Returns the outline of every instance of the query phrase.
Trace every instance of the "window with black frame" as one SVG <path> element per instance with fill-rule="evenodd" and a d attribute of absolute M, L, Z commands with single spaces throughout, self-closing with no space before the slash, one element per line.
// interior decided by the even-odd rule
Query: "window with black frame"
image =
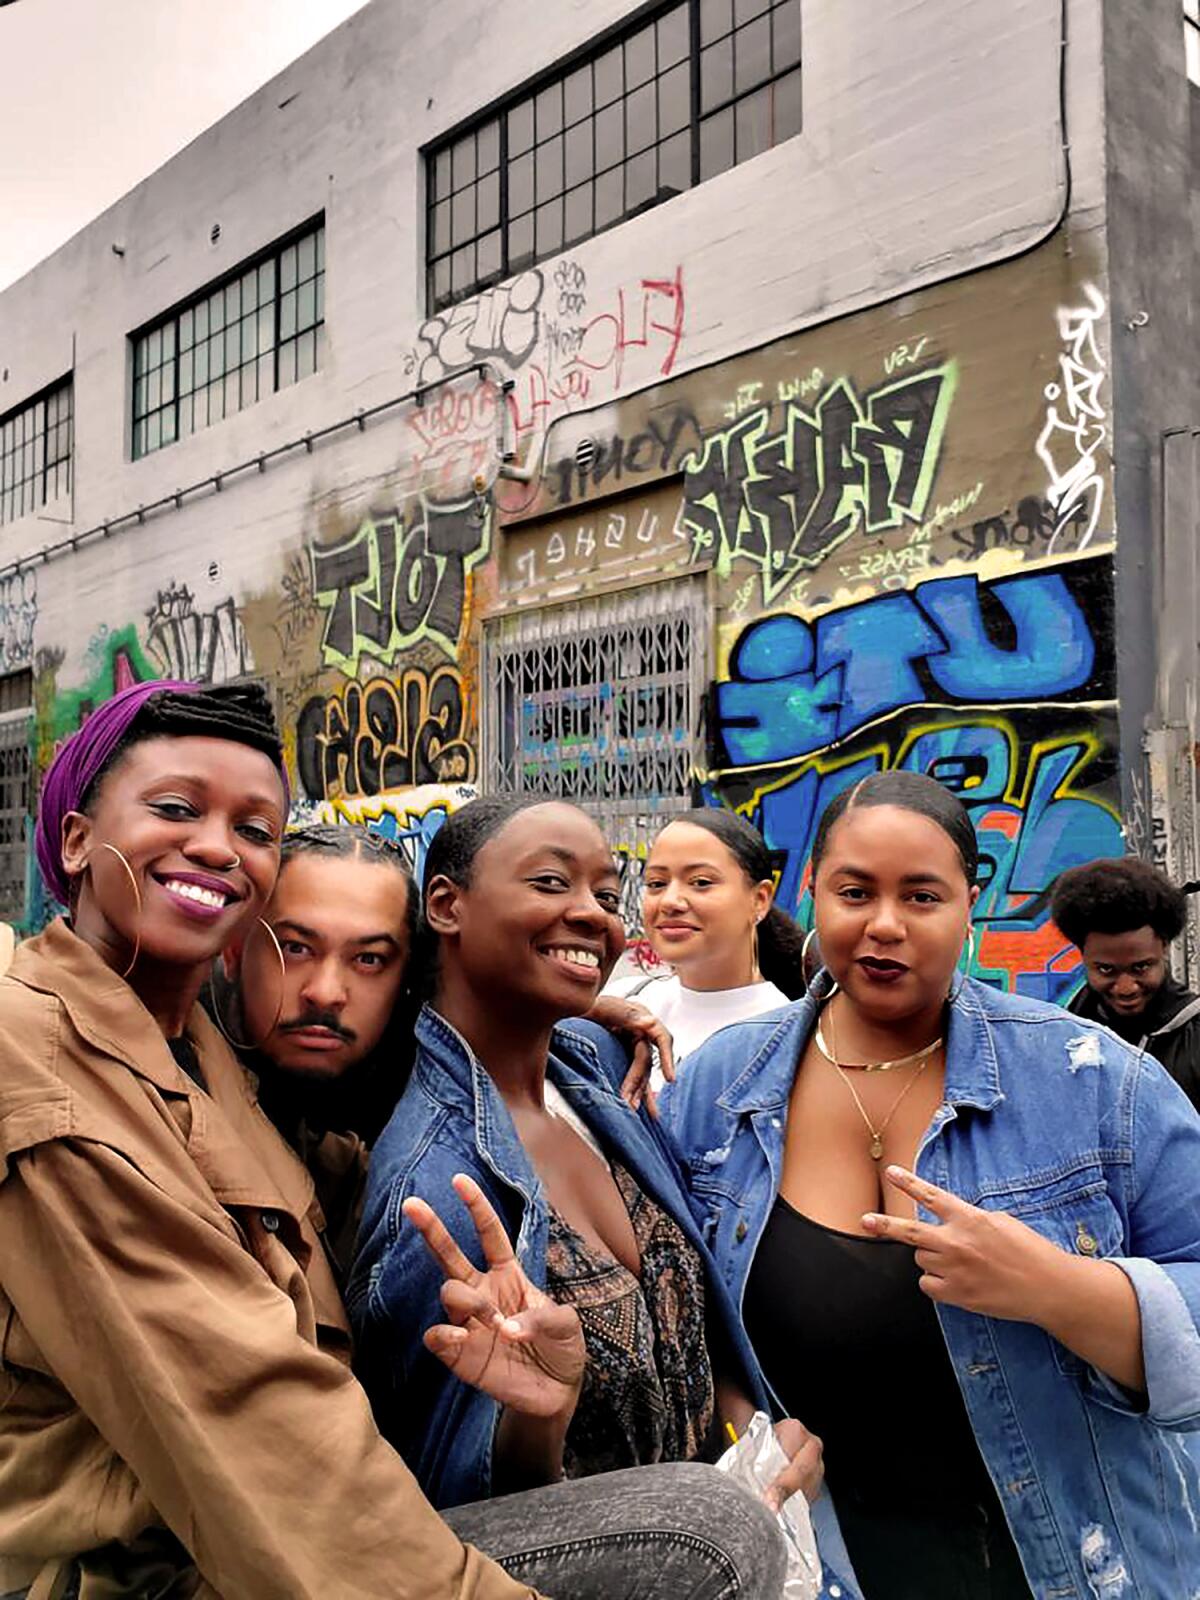
<path fill-rule="evenodd" d="M 68 377 L 0 416 L 0 526 L 35 512 L 71 491 L 73 446 L 73 379 Z"/>
<path fill-rule="evenodd" d="M 226 418 L 321 369 L 324 355 L 325 227 L 323 217 L 273 246 L 133 335 L 132 455 L 137 459 Z"/>
<path fill-rule="evenodd" d="M 598 46 L 427 151 L 427 290 L 430 311 L 437 311 L 672 197 L 798 134 L 801 126 L 800 0 L 679 0 Z"/>

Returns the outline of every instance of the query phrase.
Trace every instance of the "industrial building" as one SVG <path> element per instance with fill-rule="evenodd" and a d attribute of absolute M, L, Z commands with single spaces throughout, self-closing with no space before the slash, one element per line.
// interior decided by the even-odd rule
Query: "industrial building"
<path fill-rule="evenodd" d="M 927 771 L 958 790 L 974 814 L 986 865 L 974 969 L 1002 986 L 1054 999 L 1072 985 L 1076 956 L 1048 922 L 1043 890 L 1064 866 L 1130 848 L 1191 879 L 1196 866 L 1196 358 L 1193 139 L 1200 19 L 1188 0 L 673 0 L 372 2 L 0 296 L 0 896 L 4 916 L 29 928 L 49 913 L 28 842 L 37 781 L 57 742 L 115 687 L 152 676 L 265 680 L 275 693 L 299 814 L 371 819 L 413 846 L 468 794 L 505 788 L 576 799 L 597 813 L 626 864 L 630 908 L 647 837 L 664 817 L 701 799 L 744 810 L 779 853 L 781 904 L 804 915 L 808 845 L 819 810 L 837 788 L 882 765 Z"/>

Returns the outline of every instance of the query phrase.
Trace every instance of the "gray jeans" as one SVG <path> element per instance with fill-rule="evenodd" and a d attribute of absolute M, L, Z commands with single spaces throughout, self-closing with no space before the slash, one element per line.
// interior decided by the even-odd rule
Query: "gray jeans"
<path fill-rule="evenodd" d="M 708 1465 L 681 1464 L 630 1469 L 458 1507 L 442 1514 L 459 1536 L 498 1561 L 511 1575 L 553 1600 L 779 1600 L 785 1572 L 784 1544 L 773 1519 L 765 1509 Z M 171 1596 L 191 1591 L 169 1582 L 114 1588 L 113 1593 Z M 77 1570 L 53 1589 L 55 1600 L 74 1600 L 79 1592 Z M 190 1566 L 176 1575 L 185 1586 L 196 1570 Z M 0 1596 L 0 1600 L 21 1600 L 27 1589 Z"/>
<path fill-rule="evenodd" d="M 785 1548 L 772 1515 L 712 1467 L 699 1464 L 674 1464 L 613 1472 L 444 1511 L 445 1520 L 463 1540 L 487 1553 L 516 1578 L 554 1600 L 779 1600 L 785 1576 Z"/>

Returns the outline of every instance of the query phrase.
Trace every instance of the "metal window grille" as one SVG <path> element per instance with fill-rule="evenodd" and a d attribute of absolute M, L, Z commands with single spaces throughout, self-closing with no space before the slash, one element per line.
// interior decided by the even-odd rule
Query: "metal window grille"
<path fill-rule="evenodd" d="M 0 417 L 0 526 L 37 510 L 70 490 L 73 448 L 73 378 L 68 376 L 31 400 Z"/>
<path fill-rule="evenodd" d="M 131 337 L 133 348 L 132 454 L 136 459 L 202 429 L 319 370 L 324 359 L 325 231 L 322 219 L 277 244 Z"/>
<path fill-rule="evenodd" d="M 26 891 L 26 829 L 30 808 L 30 751 L 31 719 L 28 709 L 0 714 L 0 918 L 17 922 L 24 916 Z"/>
<path fill-rule="evenodd" d="M 586 239 L 800 133 L 800 0 L 676 0 L 615 36 L 609 34 L 584 59 L 574 59 L 432 148 L 427 155 L 427 293 L 431 313 Z"/>
<path fill-rule="evenodd" d="M 483 647 L 482 765 L 484 790 L 572 801 L 596 817 L 622 862 L 622 908 L 631 929 L 640 925 L 640 875 L 649 838 L 671 815 L 687 809 L 702 733 L 702 708 L 707 675 L 707 613 L 703 578 L 649 586 L 499 618 L 485 624 Z"/>

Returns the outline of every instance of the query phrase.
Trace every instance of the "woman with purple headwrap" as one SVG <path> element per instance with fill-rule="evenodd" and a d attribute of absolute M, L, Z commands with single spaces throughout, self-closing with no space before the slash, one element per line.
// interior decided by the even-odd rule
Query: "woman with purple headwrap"
<path fill-rule="evenodd" d="M 694 1482 L 690 1466 L 645 1467 L 616 1489 L 585 1480 L 437 1515 L 374 1425 L 366 1398 L 348 1370 L 347 1321 L 324 1250 L 311 1177 L 258 1108 L 251 1082 L 196 1000 L 212 961 L 230 942 L 271 939 L 259 917 L 275 882 L 288 801 L 279 741 L 265 693 L 251 686 L 209 690 L 174 683 L 137 685 L 101 707 L 58 753 L 43 785 L 36 844 L 44 879 L 67 913 L 20 947 L 0 988 L 0 1600 L 192 1600 L 349 1600 L 366 1595 L 418 1600 L 538 1600 L 531 1585 L 546 1575 L 559 1598 L 622 1600 L 646 1593 L 644 1551 L 652 1541 L 660 1593 L 731 1597 L 780 1592 L 784 1554 L 767 1513 L 719 1474 Z M 456 1525 L 520 1574 L 516 1579 L 459 1538 Z M 283 983 L 266 1012 L 278 1019 Z"/>

